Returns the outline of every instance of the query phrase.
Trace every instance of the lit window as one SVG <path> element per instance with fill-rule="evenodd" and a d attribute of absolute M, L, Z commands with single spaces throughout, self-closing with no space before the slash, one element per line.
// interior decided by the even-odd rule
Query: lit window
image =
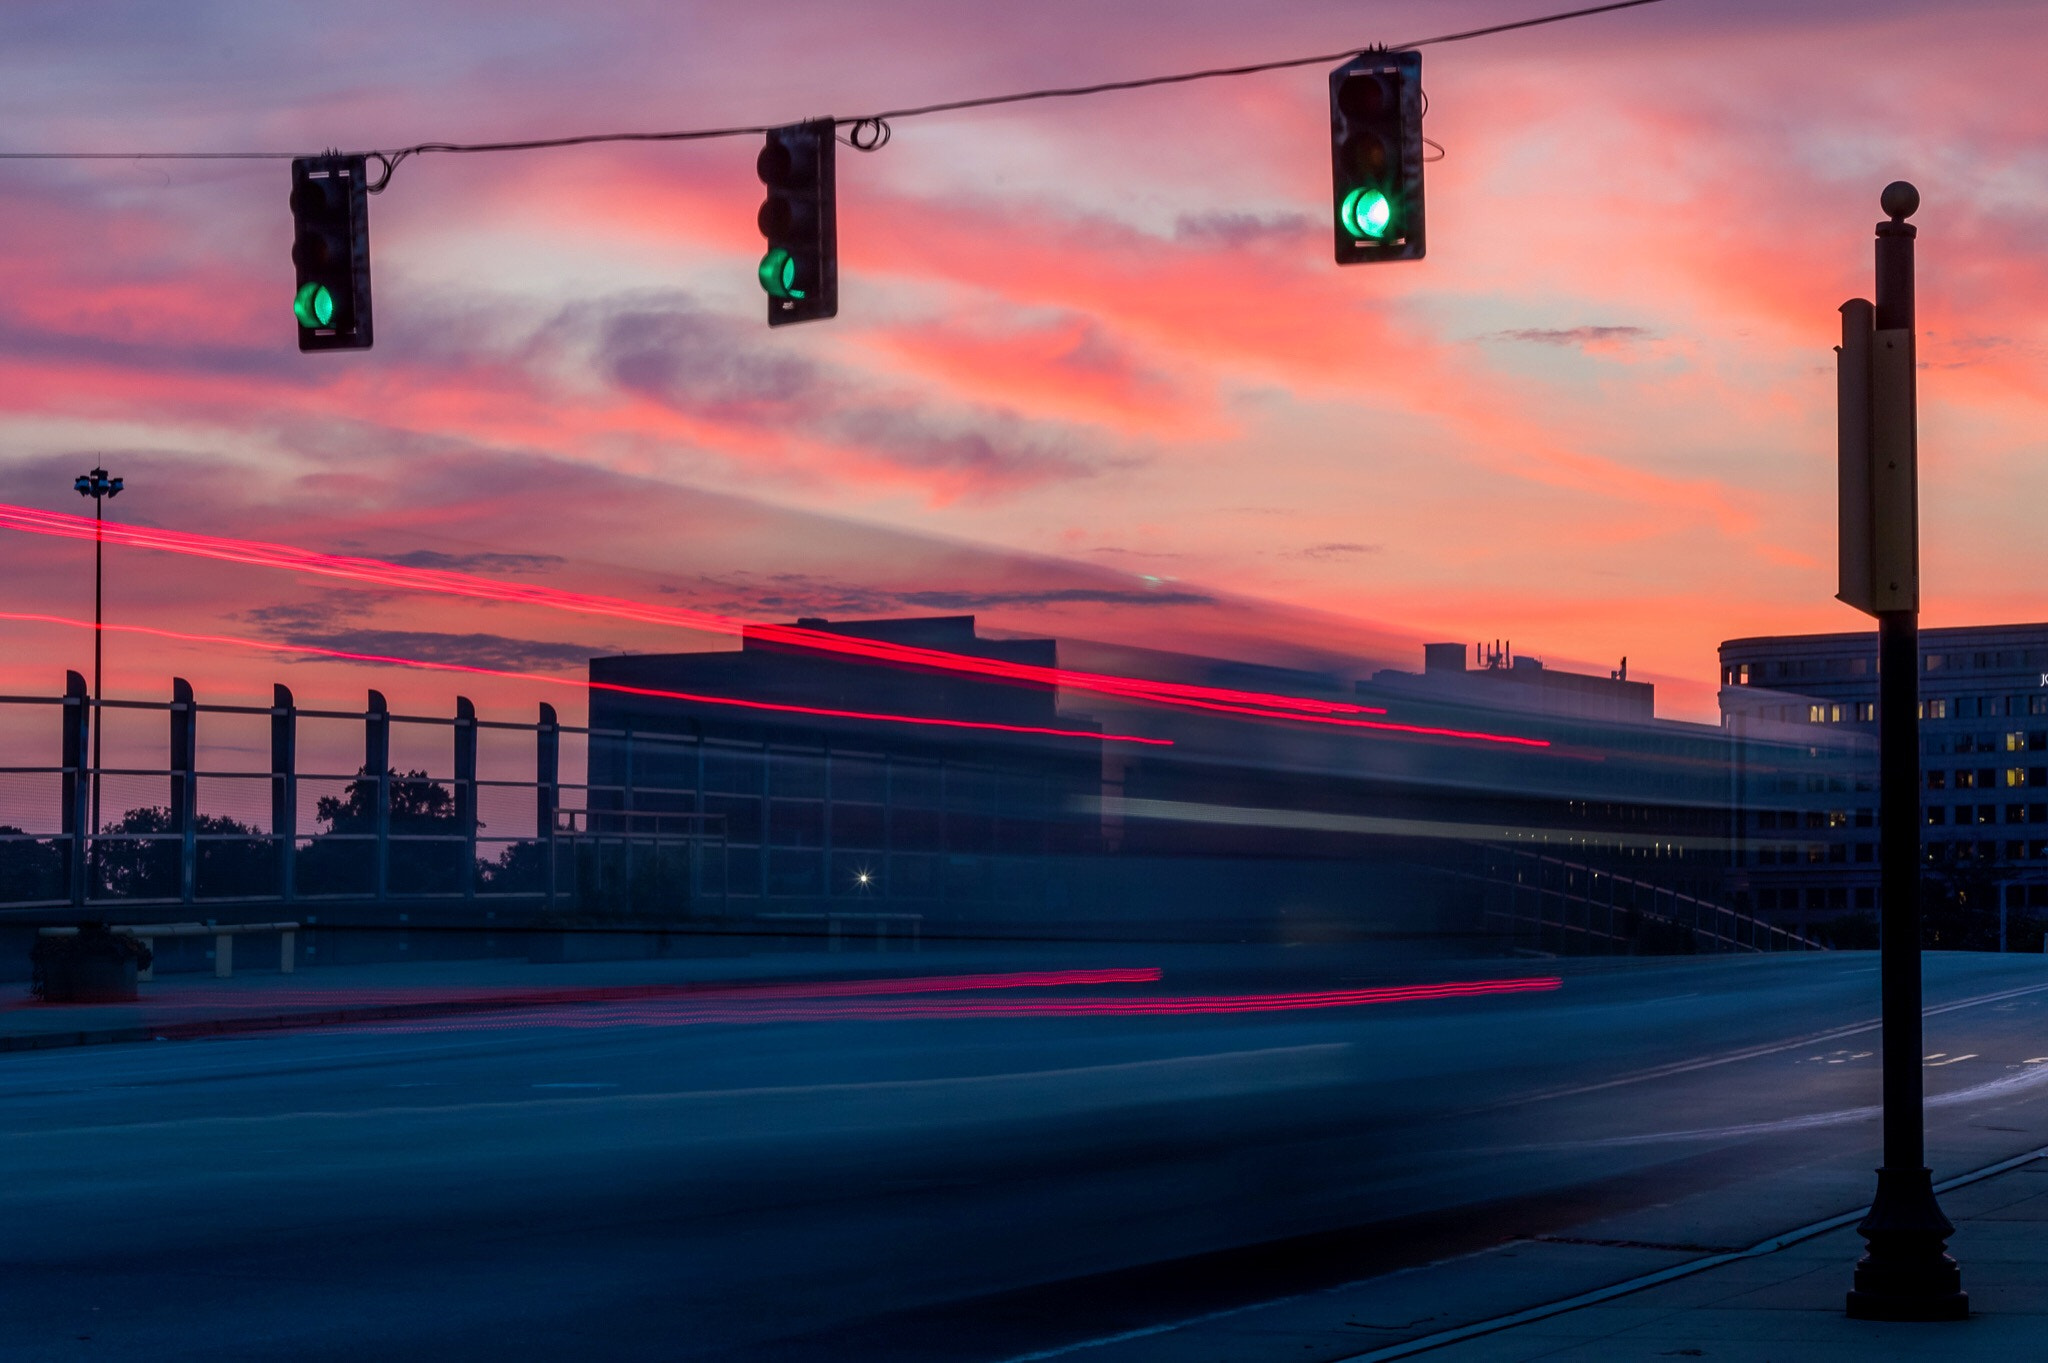
<path fill-rule="evenodd" d="M 1808 722 L 1813 723 L 1825 722 L 1827 707 L 1819 704 L 1813 704 L 1808 707 Z"/>

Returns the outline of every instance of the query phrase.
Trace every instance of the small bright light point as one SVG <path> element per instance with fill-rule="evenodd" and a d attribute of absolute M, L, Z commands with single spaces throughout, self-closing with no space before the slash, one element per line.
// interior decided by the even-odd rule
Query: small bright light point
<path fill-rule="evenodd" d="M 1349 192 L 1343 201 L 1340 213 L 1340 219 L 1345 230 L 1357 238 L 1376 240 L 1385 236 L 1391 222 L 1391 203 L 1384 194 L 1376 190 L 1360 187 Z"/>
<path fill-rule="evenodd" d="M 870 872 L 862 871 L 856 874 L 856 879 L 859 884 L 863 886 L 870 884 L 872 878 Z"/>
<path fill-rule="evenodd" d="M 299 289 L 294 302 L 294 313 L 301 326 L 312 330 L 330 325 L 334 314 L 334 302 L 331 292 L 323 285 L 312 281 Z"/>
<path fill-rule="evenodd" d="M 796 262 L 788 251 L 779 246 L 769 250 L 760 263 L 758 274 L 764 290 L 776 298 L 802 299 L 805 291 L 795 288 Z"/>

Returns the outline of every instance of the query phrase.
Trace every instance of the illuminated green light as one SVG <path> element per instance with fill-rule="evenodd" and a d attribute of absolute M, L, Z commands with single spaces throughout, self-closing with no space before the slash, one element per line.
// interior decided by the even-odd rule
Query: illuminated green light
<path fill-rule="evenodd" d="M 1378 190 L 1361 187 L 1350 191 L 1343 200 L 1340 210 L 1340 222 L 1344 229 L 1355 238 L 1378 240 L 1386 235 L 1390 225 L 1392 213 L 1391 204 L 1387 197 Z"/>
<path fill-rule="evenodd" d="M 760 263 L 758 273 L 763 289 L 773 297 L 787 299 L 803 299 L 805 292 L 795 287 L 796 261 L 785 248 L 776 247 L 769 250 Z"/>
<path fill-rule="evenodd" d="M 294 313 L 301 326 L 311 329 L 323 328 L 331 324 L 335 312 L 333 295 L 325 286 L 315 282 L 308 282 L 298 290 L 294 304 Z"/>

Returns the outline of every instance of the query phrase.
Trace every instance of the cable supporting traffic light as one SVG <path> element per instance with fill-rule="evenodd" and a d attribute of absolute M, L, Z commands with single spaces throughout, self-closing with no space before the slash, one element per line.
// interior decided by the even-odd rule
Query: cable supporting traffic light
<path fill-rule="evenodd" d="M 1425 253 L 1422 115 L 1420 54 L 1414 51 L 1366 52 L 1329 72 L 1335 257 L 1339 265 L 1421 259 Z"/>
<path fill-rule="evenodd" d="M 371 348 L 373 338 L 368 250 L 366 156 L 331 154 L 293 159 L 290 203 L 294 220 L 293 260 L 296 276 L 293 310 L 301 352 Z"/>
<path fill-rule="evenodd" d="M 769 130 L 755 168 L 768 193 L 757 214 L 757 224 L 767 244 L 756 274 L 767 297 L 768 322 L 772 326 L 835 317 L 837 310 L 836 221 L 834 165 L 834 119 L 819 119 Z"/>

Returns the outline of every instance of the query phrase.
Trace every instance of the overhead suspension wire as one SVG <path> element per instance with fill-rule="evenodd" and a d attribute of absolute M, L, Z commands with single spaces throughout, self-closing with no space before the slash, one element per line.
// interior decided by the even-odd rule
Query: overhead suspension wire
<path fill-rule="evenodd" d="M 858 151 L 873 152 L 890 142 L 892 120 L 1052 99 L 1064 99 L 1250 75 L 1343 61 L 1366 49 L 1353 47 L 1334 52 L 1077 86 L 1047 88 L 904 107 L 832 121 L 847 132 L 837 139 Z M 381 191 L 398 165 L 411 156 L 427 154 L 488 154 L 618 143 L 688 142 L 765 135 L 781 124 L 761 124 L 667 131 L 608 133 L 471 143 L 436 141 L 361 153 L 383 165 L 383 175 L 366 189 Z M 293 160 L 308 153 L 288 151 L 198 151 L 74 152 L 0 151 L 0 160 Z M 1606 3 L 1433 36 L 1392 46 L 1395 51 L 1472 40 L 1662 2 L 1658 0 L 1612 0 Z"/>

